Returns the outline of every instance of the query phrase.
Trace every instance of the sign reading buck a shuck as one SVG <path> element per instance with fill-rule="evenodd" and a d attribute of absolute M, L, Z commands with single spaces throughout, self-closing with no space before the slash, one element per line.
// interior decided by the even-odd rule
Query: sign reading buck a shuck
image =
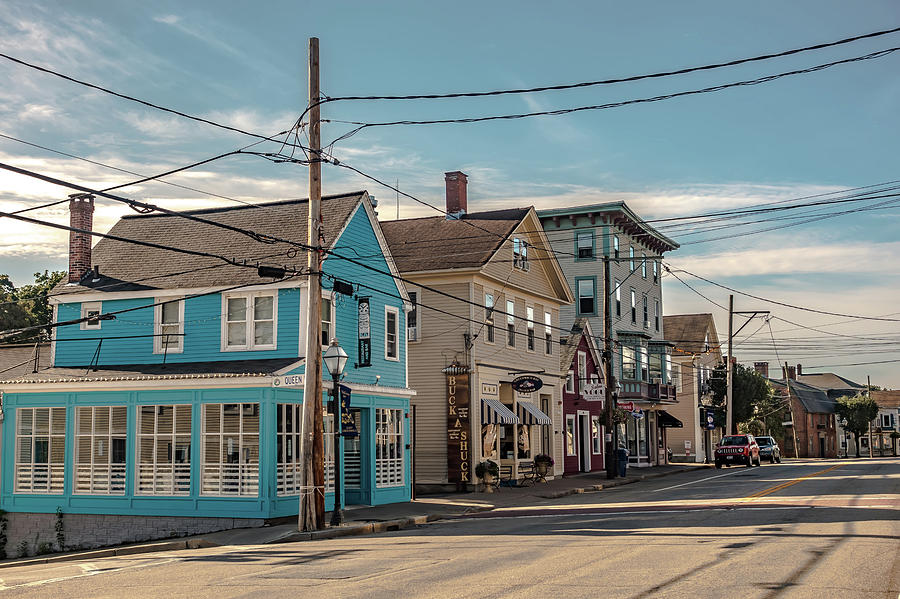
<path fill-rule="evenodd" d="M 469 458 L 470 440 L 469 414 L 470 406 L 468 374 L 446 374 L 447 394 L 447 460 L 448 482 L 465 483 L 471 482 Z"/>

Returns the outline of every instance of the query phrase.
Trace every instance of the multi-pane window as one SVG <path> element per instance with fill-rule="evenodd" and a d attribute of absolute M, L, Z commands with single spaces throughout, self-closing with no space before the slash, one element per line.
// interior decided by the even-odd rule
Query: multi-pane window
<path fill-rule="evenodd" d="M 621 317 L 621 293 L 620 282 L 616 279 L 614 283 L 615 285 L 615 293 L 616 315 L 617 317 Z"/>
<path fill-rule="evenodd" d="M 623 379 L 634 380 L 636 375 L 635 348 L 628 346 L 622 346 L 622 373 Z"/>
<path fill-rule="evenodd" d="M 637 321 L 636 298 L 636 293 L 634 289 L 630 289 L 631 309 L 631 320 L 634 325 Z"/>
<path fill-rule="evenodd" d="M 493 318 L 494 304 L 494 298 L 492 294 L 485 294 L 485 318 L 487 333 L 487 343 L 494 343 L 494 322 Z"/>
<path fill-rule="evenodd" d="M 660 304 L 659 300 L 655 300 L 655 307 L 654 316 L 655 330 L 658 332 L 660 329 Z"/>
<path fill-rule="evenodd" d="M 581 232 L 576 235 L 577 258 L 582 259 L 590 259 L 594 257 L 594 232 Z"/>
<path fill-rule="evenodd" d="M 64 407 L 46 408 L 16 408 L 15 492 L 20 493 L 62 494 L 64 490 L 66 411 Z"/>
<path fill-rule="evenodd" d="M 657 260 L 653 260 L 652 263 L 652 269 L 653 281 L 654 283 L 658 283 L 659 270 L 659 264 Z"/>
<path fill-rule="evenodd" d="M 407 315 L 407 340 L 413 342 L 418 341 L 419 323 L 418 292 L 410 291 L 409 294 L 411 308 Z"/>
<path fill-rule="evenodd" d="M 586 353 L 582 351 L 577 351 L 577 386 L 579 390 L 583 390 L 585 385 L 587 382 L 587 357 Z"/>
<path fill-rule="evenodd" d="M 78 406 L 76 410 L 76 426 L 74 488 L 74 494 L 125 495 L 126 459 L 127 406 L 100 406 L 92 407 Z"/>
<path fill-rule="evenodd" d="M 518 238 L 513 238 L 513 266 L 525 270 L 529 269 L 527 249 L 528 249 L 528 244 L 525 240 Z"/>
<path fill-rule="evenodd" d="M 514 301 L 508 299 L 506 303 L 507 321 L 507 332 L 508 334 L 507 343 L 509 347 L 515 347 L 515 319 L 514 315 L 515 309 Z"/>
<path fill-rule="evenodd" d="M 259 496 L 259 403 L 235 403 L 233 404 L 203 404 L 202 412 L 203 461 L 201 471 L 201 495 L 224 496 Z"/>
<path fill-rule="evenodd" d="M 633 272 L 636 270 L 635 261 L 635 254 L 634 247 L 630 247 L 629 249 L 630 265 L 630 271 Z"/>
<path fill-rule="evenodd" d="M 641 375 L 641 380 L 648 381 L 649 375 L 648 352 L 646 347 L 639 347 L 639 356 Z"/>
<path fill-rule="evenodd" d="M 534 311 L 533 307 L 526 307 L 527 345 L 527 351 L 535 351 L 535 334 Z"/>
<path fill-rule="evenodd" d="M 333 313 L 333 306 L 331 298 L 323 297 L 321 300 L 320 308 L 321 312 L 321 333 L 322 345 L 326 346 L 330 345 L 333 334 L 333 326 L 334 322 Z"/>
<path fill-rule="evenodd" d="M 596 456 L 601 453 L 602 444 L 602 440 L 600 422 L 600 417 L 592 415 L 591 418 L 591 430 L 592 452 Z"/>
<path fill-rule="evenodd" d="M 136 482 L 136 495 L 189 495 L 191 488 L 191 441 L 192 409 L 191 405 L 141 405 L 137 409 L 138 460 Z"/>
<path fill-rule="evenodd" d="M 300 445 L 302 414 L 302 403 L 278 403 L 277 407 L 276 426 L 276 443 L 277 465 L 276 473 L 277 487 L 277 492 L 279 496 L 299 494 L 299 485 L 301 466 Z M 325 434 L 325 450 L 326 462 L 329 455 L 328 447 L 330 440 L 330 436 Z"/>
<path fill-rule="evenodd" d="M 613 235 L 613 250 L 614 258 L 617 259 L 620 257 L 620 254 L 619 239 L 617 235 Z"/>
<path fill-rule="evenodd" d="M 646 279 L 647 277 L 647 264 L 646 253 L 642 252 L 641 266 L 642 274 L 642 278 Z"/>
<path fill-rule="evenodd" d="M 651 381 L 658 378 L 661 383 L 662 381 L 662 356 L 658 353 L 652 353 L 649 357 L 649 374 Z"/>
<path fill-rule="evenodd" d="M 82 330 L 101 329 L 101 321 L 99 317 L 102 311 L 102 302 L 86 302 L 81 305 L 81 318 L 84 319 L 80 324 L 80 329 Z"/>
<path fill-rule="evenodd" d="M 550 312 L 544 312 L 545 332 L 545 354 L 552 355 L 553 350 L 552 337 L 552 317 Z"/>
<path fill-rule="evenodd" d="M 565 387 L 566 392 L 571 393 L 575 393 L 575 387 L 574 378 L 575 380 L 574 372 L 570 369 L 567 373 Z"/>
<path fill-rule="evenodd" d="M 399 486 L 404 484 L 403 412 L 398 409 L 390 409 L 376 408 L 375 413 L 375 468 L 376 488 Z"/>
<path fill-rule="evenodd" d="M 385 306 L 385 359 L 392 360 L 399 360 L 398 328 L 399 312 L 398 308 L 391 306 Z"/>
<path fill-rule="evenodd" d="M 179 353 L 183 351 L 184 313 L 184 300 L 172 300 L 155 307 L 155 324 L 154 353 Z"/>
<path fill-rule="evenodd" d="M 272 292 L 261 292 L 230 295 L 225 297 L 225 321 L 224 325 L 225 345 L 224 350 L 251 350 L 274 349 L 275 345 L 276 316 L 277 306 L 276 295 Z"/>
<path fill-rule="evenodd" d="M 596 313 L 595 281 L 592 277 L 588 279 L 576 279 L 577 289 L 578 315 L 592 315 Z"/>
<path fill-rule="evenodd" d="M 649 328 L 649 317 L 648 302 L 648 298 L 646 294 L 642 295 L 643 316 L 643 320 L 644 328 Z"/>
<path fill-rule="evenodd" d="M 325 487 L 326 492 L 333 492 L 335 479 L 335 437 L 334 414 L 326 414 L 323 419 L 324 437 L 324 465 Z M 345 483 L 349 480 L 349 474 L 346 462 L 343 475 Z M 297 448 L 299 449 L 299 437 Z M 293 493 L 298 494 L 299 490 Z"/>
<path fill-rule="evenodd" d="M 566 414 L 566 427 L 565 431 L 566 439 L 566 452 L 568 456 L 572 456 L 576 455 L 576 444 L 575 440 L 576 436 L 576 432 L 575 425 L 576 427 L 575 415 L 571 414 Z"/>

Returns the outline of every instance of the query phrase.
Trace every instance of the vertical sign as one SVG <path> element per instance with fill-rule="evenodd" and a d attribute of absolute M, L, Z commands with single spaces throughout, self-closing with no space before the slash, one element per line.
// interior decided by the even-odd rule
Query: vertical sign
<path fill-rule="evenodd" d="M 358 300 L 358 360 L 357 367 L 367 367 L 371 366 L 371 350 L 370 327 L 370 313 L 369 298 L 365 297 Z"/>
<path fill-rule="evenodd" d="M 351 394 L 351 389 L 344 385 L 339 385 L 340 408 L 341 430 L 342 437 L 355 437 L 360 436 L 350 408 Z"/>
<path fill-rule="evenodd" d="M 469 395 L 468 374 L 447 374 L 447 418 L 448 450 L 447 454 L 448 482 L 465 483 L 471 482 L 469 459 L 469 411 L 470 407 Z"/>

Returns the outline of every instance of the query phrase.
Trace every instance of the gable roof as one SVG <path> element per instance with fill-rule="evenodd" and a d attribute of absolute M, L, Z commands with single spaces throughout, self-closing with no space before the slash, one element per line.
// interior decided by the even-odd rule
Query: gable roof
<path fill-rule="evenodd" d="M 562 338 L 561 342 L 560 357 L 561 372 L 565 373 L 572 367 L 579 344 L 582 336 L 586 338 L 587 344 L 595 364 L 599 372 L 603 372 L 603 367 L 600 355 L 600 351 L 596 343 L 588 318 L 582 317 L 578 317 L 575 321 L 568 336 Z"/>
<path fill-rule="evenodd" d="M 706 350 L 704 342 L 708 333 L 710 351 L 721 351 L 719 345 L 715 327 L 714 319 L 711 313 L 672 315 L 663 317 L 664 339 L 674 344 L 676 348 L 688 353 L 702 353 Z"/>
<path fill-rule="evenodd" d="M 395 262 L 401 272 L 411 272 L 448 269 L 477 268 L 485 264 L 527 215 L 530 208 L 514 208 L 465 214 L 459 219 L 448 219 L 442 216 L 406 219 L 381 222 L 381 226 Z"/>
<path fill-rule="evenodd" d="M 181 254 L 166 250 L 141 246 L 102 237 L 92 249 L 92 264 L 100 267 L 100 277 L 91 272 L 76 286 L 63 283 L 56 288 L 64 295 L 68 292 L 99 291 L 103 292 L 206 287 L 260 283 L 264 282 L 255 269 L 229 265 L 214 258 Z M 229 258 L 246 259 L 249 264 L 285 265 L 298 268 L 306 265 L 305 251 L 288 243 L 262 243 L 244 234 L 167 214 L 126 215 L 116 223 L 109 233 L 121 237 L 221 255 Z M 307 243 L 308 199 L 269 202 L 253 205 L 183 211 L 206 219 L 303 244 Z M 331 247 L 362 200 L 369 198 L 366 191 L 322 197 L 322 212 L 326 247 Z"/>
<path fill-rule="evenodd" d="M 836 401 L 828 397 L 827 391 L 797 381 L 792 379 L 790 382 L 790 388 L 791 394 L 799 400 L 802 406 L 807 413 L 824 413 L 826 414 L 835 413 Z M 784 388 L 785 384 L 783 379 L 769 379 L 773 386 Z"/>
<path fill-rule="evenodd" d="M 807 385 L 828 391 L 838 390 L 843 391 L 849 391 L 854 393 L 860 390 L 864 390 L 866 387 L 833 373 L 817 373 L 797 375 L 796 380 Z"/>

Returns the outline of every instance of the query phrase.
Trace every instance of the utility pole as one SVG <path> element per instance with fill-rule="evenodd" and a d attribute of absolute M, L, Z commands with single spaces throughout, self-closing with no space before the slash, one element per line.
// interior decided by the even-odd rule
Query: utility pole
<path fill-rule="evenodd" d="M 605 444 L 607 479 L 615 478 L 618 472 L 617 455 L 617 427 L 614 417 L 616 408 L 613 393 L 614 382 L 612 352 L 612 322 L 610 300 L 609 285 L 611 278 L 611 272 L 610 259 L 608 255 L 603 255 L 604 279 L 604 348 L 603 357 L 604 355 L 606 381 L 605 390 L 606 416 L 606 437 Z"/>
<path fill-rule="evenodd" d="M 726 434 L 730 435 L 737 432 L 733 429 L 734 425 L 733 414 L 733 365 L 732 367 L 733 329 L 734 299 L 733 295 L 729 295 L 728 337 L 728 346 L 726 370 Z"/>
<path fill-rule="evenodd" d="M 302 462 L 298 527 L 299 531 L 313 531 L 324 525 L 324 453 L 321 370 L 322 366 L 321 331 L 321 252 L 310 249 L 308 253 L 308 290 L 306 324 L 306 358 L 302 420 L 301 451 Z M 319 97 L 319 39 L 314 37 L 309 39 L 308 63 L 309 83 L 309 131 L 310 151 L 308 217 L 307 227 L 308 231 L 307 243 L 314 248 L 319 248 L 323 240 L 321 210 L 320 116 Z"/>
<path fill-rule="evenodd" d="M 868 435 L 869 457 L 872 458 L 874 457 L 873 449 L 873 445 L 872 422 L 870 421 L 868 425 Z M 870 375 L 867 375 L 867 387 L 866 385 L 867 393 L 867 399 L 871 398 L 870 390 L 871 391 Z"/>

